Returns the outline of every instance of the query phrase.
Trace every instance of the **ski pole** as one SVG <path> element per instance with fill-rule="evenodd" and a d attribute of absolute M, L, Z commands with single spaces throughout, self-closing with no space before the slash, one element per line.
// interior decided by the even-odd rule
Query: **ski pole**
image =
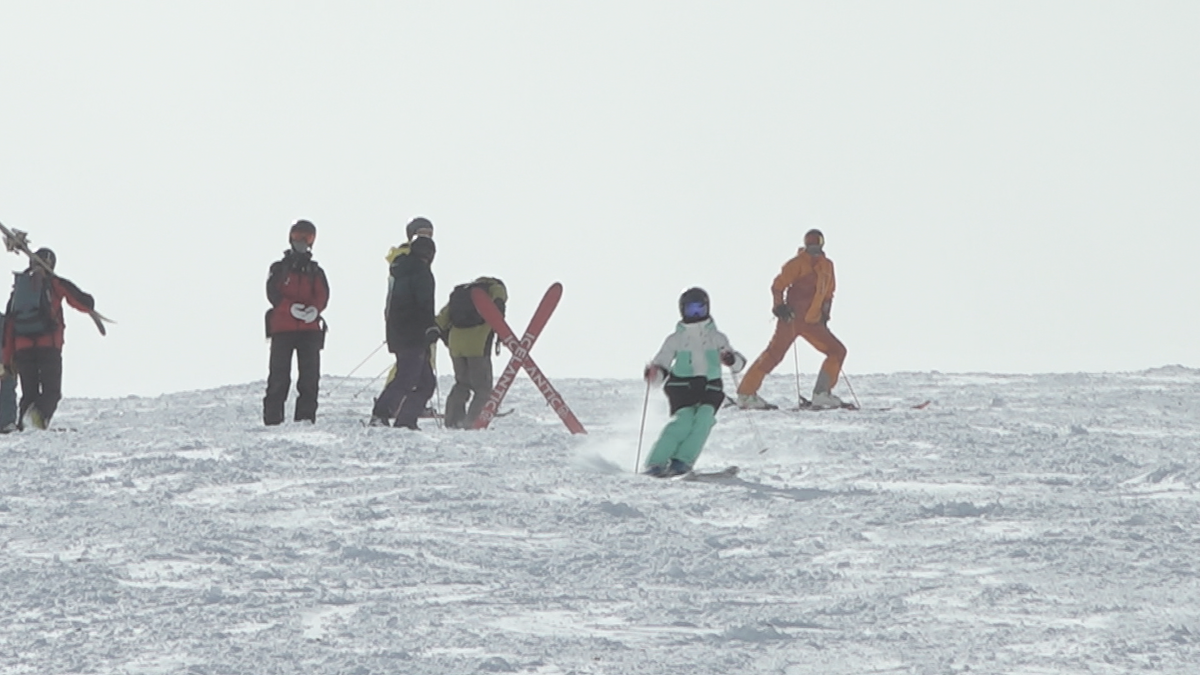
<path fill-rule="evenodd" d="M 637 453 L 635 461 L 635 469 L 634 473 L 637 473 L 640 466 L 640 455 L 643 439 L 644 430 L 648 407 L 648 403 L 651 387 L 651 383 L 647 381 L 639 434 L 637 448 Z"/>
<path fill-rule="evenodd" d="M 392 365 L 389 365 L 353 395 L 351 399 L 355 399 L 374 384 L 381 377 L 391 369 Z"/>
<path fill-rule="evenodd" d="M 325 395 L 330 396 L 340 388 L 344 384 L 345 380 L 350 378 L 387 343 L 385 339 L 380 345 L 376 347 L 373 351 L 356 366 L 339 382 Z"/>
<path fill-rule="evenodd" d="M 842 377 L 846 382 L 847 386 L 851 394 L 855 401 L 855 404 L 858 409 L 862 407 L 856 394 L 855 393 L 847 374 L 844 369 L 840 372 Z"/>

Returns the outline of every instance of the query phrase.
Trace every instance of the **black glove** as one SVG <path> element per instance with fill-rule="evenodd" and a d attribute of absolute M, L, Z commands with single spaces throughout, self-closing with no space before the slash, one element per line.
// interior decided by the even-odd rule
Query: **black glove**
<path fill-rule="evenodd" d="M 736 357 L 733 351 L 726 350 L 722 350 L 720 354 L 720 359 L 723 364 L 727 366 L 732 367 L 736 361 Z"/>
<path fill-rule="evenodd" d="M 772 312 L 777 318 L 786 322 L 790 322 L 794 320 L 795 316 L 794 311 L 786 303 L 782 303 L 773 308 Z"/>
<path fill-rule="evenodd" d="M 432 345 L 438 341 L 441 337 L 441 330 L 436 326 L 429 326 L 425 332 L 425 337 L 427 345 Z"/>

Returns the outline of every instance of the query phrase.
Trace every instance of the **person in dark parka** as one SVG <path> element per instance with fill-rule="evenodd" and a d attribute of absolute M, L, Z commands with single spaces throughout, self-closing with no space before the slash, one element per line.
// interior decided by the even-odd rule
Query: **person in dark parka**
<path fill-rule="evenodd" d="M 430 360 L 430 347 L 441 335 L 435 320 L 435 281 L 430 267 L 437 251 L 433 240 L 427 237 L 417 237 L 411 242 L 409 254 L 395 257 L 390 268 L 391 287 L 386 323 L 388 349 L 396 357 L 396 375 L 376 400 L 370 421 L 373 426 L 385 425 L 394 418 L 394 426 L 417 430 L 417 419 L 435 390 L 436 380 Z"/>

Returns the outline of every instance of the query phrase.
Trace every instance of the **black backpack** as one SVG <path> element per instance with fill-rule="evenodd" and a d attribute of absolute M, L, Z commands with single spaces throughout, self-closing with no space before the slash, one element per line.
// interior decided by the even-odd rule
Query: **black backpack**
<path fill-rule="evenodd" d="M 7 320 L 13 324 L 14 334 L 21 336 L 34 336 L 46 334 L 53 330 L 54 324 L 50 309 L 51 301 L 49 280 L 43 274 L 15 273 L 14 287 L 10 301 L 10 309 Z"/>
<path fill-rule="evenodd" d="M 493 284 L 505 285 L 499 279 L 483 278 L 473 282 L 456 285 L 450 295 L 448 305 L 448 313 L 451 326 L 458 328 L 469 328 L 481 325 L 486 322 L 476 308 L 471 296 L 472 289 L 481 287 L 486 293 Z"/>

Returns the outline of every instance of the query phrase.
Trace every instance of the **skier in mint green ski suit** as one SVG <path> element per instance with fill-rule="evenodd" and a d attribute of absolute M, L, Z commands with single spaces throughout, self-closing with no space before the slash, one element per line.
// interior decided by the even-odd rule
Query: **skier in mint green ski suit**
<path fill-rule="evenodd" d="M 702 288 L 690 288 L 680 296 L 679 306 L 682 319 L 643 373 L 648 384 L 665 380 L 664 390 L 668 398 L 672 419 L 663 429 L 647 458 L 644 473 L 658 477 L 667 477 L 686 473 L 692 469 L 715 422 L 716 410 L 724 403 L 721 369 L 722 363 L 737 373 L 745 366 L 746 358 L 731 347 L 728 338 L 718 330 L 709 313 L 709 297 Z"/>

